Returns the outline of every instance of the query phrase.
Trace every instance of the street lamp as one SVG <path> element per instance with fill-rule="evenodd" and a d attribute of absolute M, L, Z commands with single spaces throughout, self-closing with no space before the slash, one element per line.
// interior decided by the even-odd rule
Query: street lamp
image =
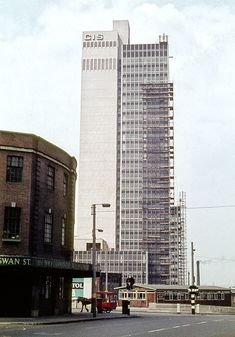
<path fill-rule="evenodd" d="M 92 266 L 93 270 L 92 285 L 92 305 L 91 310 L 93 314 L 93 317 L 96 317 L 96 207 L 97 205 L 101 205 L 103 207 L 108 207 L 112 206 L 108 203 L 104 203 L 100 204 L 92 204 L 91 207 L 91 214 L 93 217 L 93 225 L 92 236 L 93 240 L 92 249 Z"/>
<path fill-rule="evenodd" d="M 193 244 L 193 242 L 191 242 L 191 274 L 192 272 L 191 278 L 192 282 L 190 283 L 193 285 L 195 285 L 195 281 L 194 268 L 194 254 L 195 250 Z"/>

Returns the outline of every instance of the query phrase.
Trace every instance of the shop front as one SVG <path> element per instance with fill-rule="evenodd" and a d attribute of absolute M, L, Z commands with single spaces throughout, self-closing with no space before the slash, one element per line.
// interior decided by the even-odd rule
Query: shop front
<path fill-rule="evenodd" d="M 39 258 L 23 256 L 2 255 L 0 258 L 0 271 L 1 275 L 0 280 L 0 316 L 20 316 L 24 317 L 31 316 L 35 317 L 45 315 L 53 315 L 71 313 L 72 278 L 77 277 L 92 277 L 92 266 L 89 264 L 77 263 L 69 261 L 55 259 Z"/>

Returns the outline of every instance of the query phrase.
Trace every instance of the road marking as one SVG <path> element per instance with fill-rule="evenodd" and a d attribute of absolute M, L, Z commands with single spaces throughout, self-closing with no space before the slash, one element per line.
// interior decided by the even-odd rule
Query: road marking
<path fill-rule="evenodd" d="M 146 332 L 149 333 L 153 333 L 163 331 L 180 328 L 192 326 L 192 324 L 187 323 L 188 324 L 179 325 L 171 327 L 159 328 L 160 329 L 150 330 Z M 144 332 L 135 333 L 127 335 L 119 336 L 120 337 L 128 337 L 142 335 L 143 333 Z M 203 322 L 193 323 L 193 324 L 197 324 L 199 325 L 209 323 L 206 321 L 201 321 Z"/>
<path fill-rule="evenodd" d="M 159 331 L 168 330 L 165 328 L 161 328 L 159 329 L 147 331 L 149 333 L 158 332 Z"/>
<path fill-rule="evenodd" d="M 64 334 L 62 333 L 55 333 L 41 332 L 36 332 L 38 333 L 33 333 L 33 335 L 37 335 L 50 336 L 56 336 Z"/>
<path fill-rule="evenodd" d="M 180 328 L 187 327 L 197 324 L 197 325 L 201 325 L 206 324 L 212 322 L 218 322 L 227 321 L 223 319 L 215 319 L 217 320 L 206 321 L 196 322 L 183 324 L 179 326 L 180 325 L 169 327 L 161 328 L 153 330 L 146 331 L 145 334 L 149 334 L 164 331 L 168 331 L 174 329 Z M 118 336 L 119 337 L 133 337 L 141 335 L 141 336 L 145 333 L 143 332 L 139 332 L 135 333 L 126 335 Z M 232 320 L 230 317 L 230 320 L 227 320 L 235 323 L 235 320 Z M 233 336 L 235 337 L 235 335 Z"/>
<path fill-rule="evenodd" d="M 88 330 L 89 329 L 97 329 L 97 326 L 89 326 L 84 328 Z M 105 327 L 108 325 L 99 325 L 99 328 Z"/>

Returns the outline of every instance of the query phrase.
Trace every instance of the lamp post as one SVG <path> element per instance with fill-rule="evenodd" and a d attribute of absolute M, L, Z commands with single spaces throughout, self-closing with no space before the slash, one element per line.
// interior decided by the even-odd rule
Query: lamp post
<path fill-rule="evenodd" d="M 112 206 L 108 203 L 104 203 L 100 204 L 92 204 L 91 207 L 91 214 L 93 217 L 93 225 L 92 236 L 93 240 L 92 249 L 92 266 L 93 270 L 92 285 L 92 308 L 93 317 L 96 317 L 96 207 L 97 205 L 101 205 L 103 207 L 108 207 Z"/>
<path fill-rule="evenodd" d="M 107 248 L 106 246 L 105 253 L 105 291 L 108 291 L 108 268 L 107 253 Z"/>
<path fill-rule="evenodd" d="M 192 273 L 191 278 L 191 284 L 194 285 L 195 285 L 195 281 L 194 268 L 194 254 L 195 250 L 193 244 L 193 242 L 191 242 L 191 275 Z"/>

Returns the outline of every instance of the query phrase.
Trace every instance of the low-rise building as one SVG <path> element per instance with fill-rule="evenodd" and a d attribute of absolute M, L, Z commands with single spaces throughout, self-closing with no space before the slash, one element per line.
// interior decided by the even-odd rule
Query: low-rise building
<path fill-rule="evenodd" d="M 149 285 L 139 284 L 135 283 L 132 290 L 128 290 L 126 286 L 118 287 L 117 286 L 119 303 L 121 305 L 121 300 L 129 300 L 132 307 L 148 307 L 152 303 L 171 303 L 190 304 L 191 300 L 189 290 L 189 286 L 177 285 Z M 196 302 L 203 305 L 222 306 L 231 306 L 231 289 L 222 287 L 214 286 L 198 286 L 198 293 L 196 297 Z"/>

